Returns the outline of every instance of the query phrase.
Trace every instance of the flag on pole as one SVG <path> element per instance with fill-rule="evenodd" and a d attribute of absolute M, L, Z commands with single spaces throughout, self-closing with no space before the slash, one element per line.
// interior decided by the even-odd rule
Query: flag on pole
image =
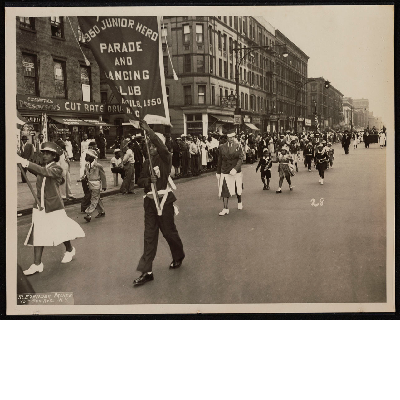
<path fill-rule="evenodd" d="M 116 98 L 121 104 L 130 120 L 137 121 L 142 119 L 151 124 L 165 124 L 170 125 L 170 120 L 164 78 L 161 39 L 160 18 L 155 16 L 113 17 L 85 17 L 77 17 L 86 43 L 90 48 Z"/>

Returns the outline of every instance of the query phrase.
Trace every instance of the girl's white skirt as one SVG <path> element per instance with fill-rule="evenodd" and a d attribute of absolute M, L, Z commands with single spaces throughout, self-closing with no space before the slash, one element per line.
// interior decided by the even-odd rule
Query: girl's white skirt
<path fill-rule="evenodd" d="M 56 246 L 66 241 L 72 240 L 81 237 L 85 237 L 85 234 L 80 225 L 66 215 L 65 209 L 58 210 L 47 213 L 43 210 L 39 210 L 35 208 L 32 211 L 32 223 L 24 244 L 30 246 Z"/>
<path fill-rule="evenodd" d="M 218 194 L 219 198 L 224 197 L 230 197 L 236 195 L 234 194 L 240 195 L 242 194 L 243 182 L 243 176 L 242 172 L 233 175 L 227 174 L 222 174 L 218 183 Z"/>

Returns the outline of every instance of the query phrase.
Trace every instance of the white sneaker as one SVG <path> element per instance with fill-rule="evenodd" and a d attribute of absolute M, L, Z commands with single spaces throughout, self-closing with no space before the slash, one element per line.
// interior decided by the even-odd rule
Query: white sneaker
<path fill-rule="evenodd" d="M 44 267 L 43 263 L 38 264 L 40 265 L 33 264 L 30 266 L 28 270 L 23 271 L 24 275 L 31 275 L 37 272 L 43 272 Z"/>
<path fill-rule="evenodd" d="M 228 215 L 229 213 L 229 209 L 224 209 L 218 214 L 221 216 Z"/>
<path fill-rule="evenodd" d="M 75 248 L 73 247 L 71 252 L 66 251 L 62 260 L 61 263 L 68 263 L 68 262 L 72 261 L 73 256 L 75 256 L 76 252 Z"/>
<path fill-rule="evenodd" d="M 243 208 L 242 202 L 238 203 L 238 210 L 242 210 Z"/>
<path fill-rule="evenodd" d="M 322 186 L 323 184 L 323 180 L 322 178 L 320 182 L 321 184 Z"/>

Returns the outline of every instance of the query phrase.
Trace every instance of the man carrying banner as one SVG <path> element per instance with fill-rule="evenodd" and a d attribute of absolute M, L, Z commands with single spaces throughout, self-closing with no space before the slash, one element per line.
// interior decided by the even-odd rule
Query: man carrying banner
<path fill-rule="evenodd" d="M 185 256 L 182 242 L 174 222 L 175 209 L 174 204 L 176 198 L 171 188 L 170 171 L 171 173 L 171 155 L 165 144 L 165 139 L 162 134 L 156 133 L 150 129 L 146 122 L 140 121 L 141 128 L 145 130 L 150 140 L 149 147 L 151 162 L 154 171 L 153 175 L 150 171 L 150 164 L 149 160 L 144 161 L 142 171 L 138 181 L 138 185 L 144 188 L 144 212 L 145 210 L 144 223 L 145 227 L 144 234 L 144 249 L 143 254 L 138 263 L 137 270 L 141 272 L 141 276 L 133 281 L 134 286 L 142 285 L 149 281 L 154 280 L 152 269 L 152 264 L 157 252 L 159 229 L 169 245 L 173 259 L 169 267 L 171 269 L 179 268 Z M 150 183 L 154 183 L 159 196 L 162 215 L 158 215 L 157 208 L 155 202 L 154 196 L 151 190 Z"/>

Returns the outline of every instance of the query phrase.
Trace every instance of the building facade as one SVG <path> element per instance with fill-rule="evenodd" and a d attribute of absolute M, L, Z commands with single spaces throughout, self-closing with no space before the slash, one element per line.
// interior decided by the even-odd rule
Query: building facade
<path fill-rule="evenodd" d="M 48 139 L 52 140 L 69 133 L 79 143 L 84 133 L 93 137 L 101 130 L 108 134 L 110 126 L 102 121 L 107 120 L 107 105 L 101 103 L 100 82 L 100 70 L 90 50 L 85 46 L 76 17 L 16 17 L 16 42 L 17 108 L 23 118 L 29 122 L 28 126 L 33 139 L 42 129 L 47 120 Z"/>
<path fill-rule="evenodd" d="M 367 99 L 353 99 L 354 115 L 354 121 L 355 125 L 361 129 L 363 129 L 368 127 L 369 110 L 369 100 Z"/>
<path fill-rule="evenodd" d="M 234 117 L 237 95 L 243 119 L 242 130 L 252 132 L 277 131 L 275 69 L 277 56 L 275 50 L 275 30 L 266 20 L 256 17 L 236 16 L 194 17 L 164 17 L 162 29 L 164 64 L 167 91 L 172 126 L 171 131 L 172 135 L 188 134 L 205 135 L 209 132 L 223 132 L 234 127 Z M 239 90 L 236 94 L 236 69 L 239 77 Z M 172 66 L 179 79 L 174 81 Z M 266 48 L 250 50 L 248 49 L 261 46 Z M 243 50 L 235 51 L 236 47 Z"/>
<path fill-rule="evenodd" d="M 308 118 L 312 120 L 312 129 L 315 129 L 317 123 L 320 130 L 329 129 L 339 129 L 343 124 L 344 119 L 343 94 L 331 84 L 328 89 L 325 86 L 326 79 L 322 77 L 317 78 L 309 78 L 307 84 L 307 110 Z"/>
<path fill-rule="evenodd" d="M 308 61 L 309 57 L 280 31 L 276 30 L 275 34 L 276 38 L 276 106 L 277 104 L 276 112 L 278 120 L 277 127 L 277 131 L 293 130 L 300 133 L 305 127 L 305 120 L 307 116 L 306 89 L 308 70 Z"/>

